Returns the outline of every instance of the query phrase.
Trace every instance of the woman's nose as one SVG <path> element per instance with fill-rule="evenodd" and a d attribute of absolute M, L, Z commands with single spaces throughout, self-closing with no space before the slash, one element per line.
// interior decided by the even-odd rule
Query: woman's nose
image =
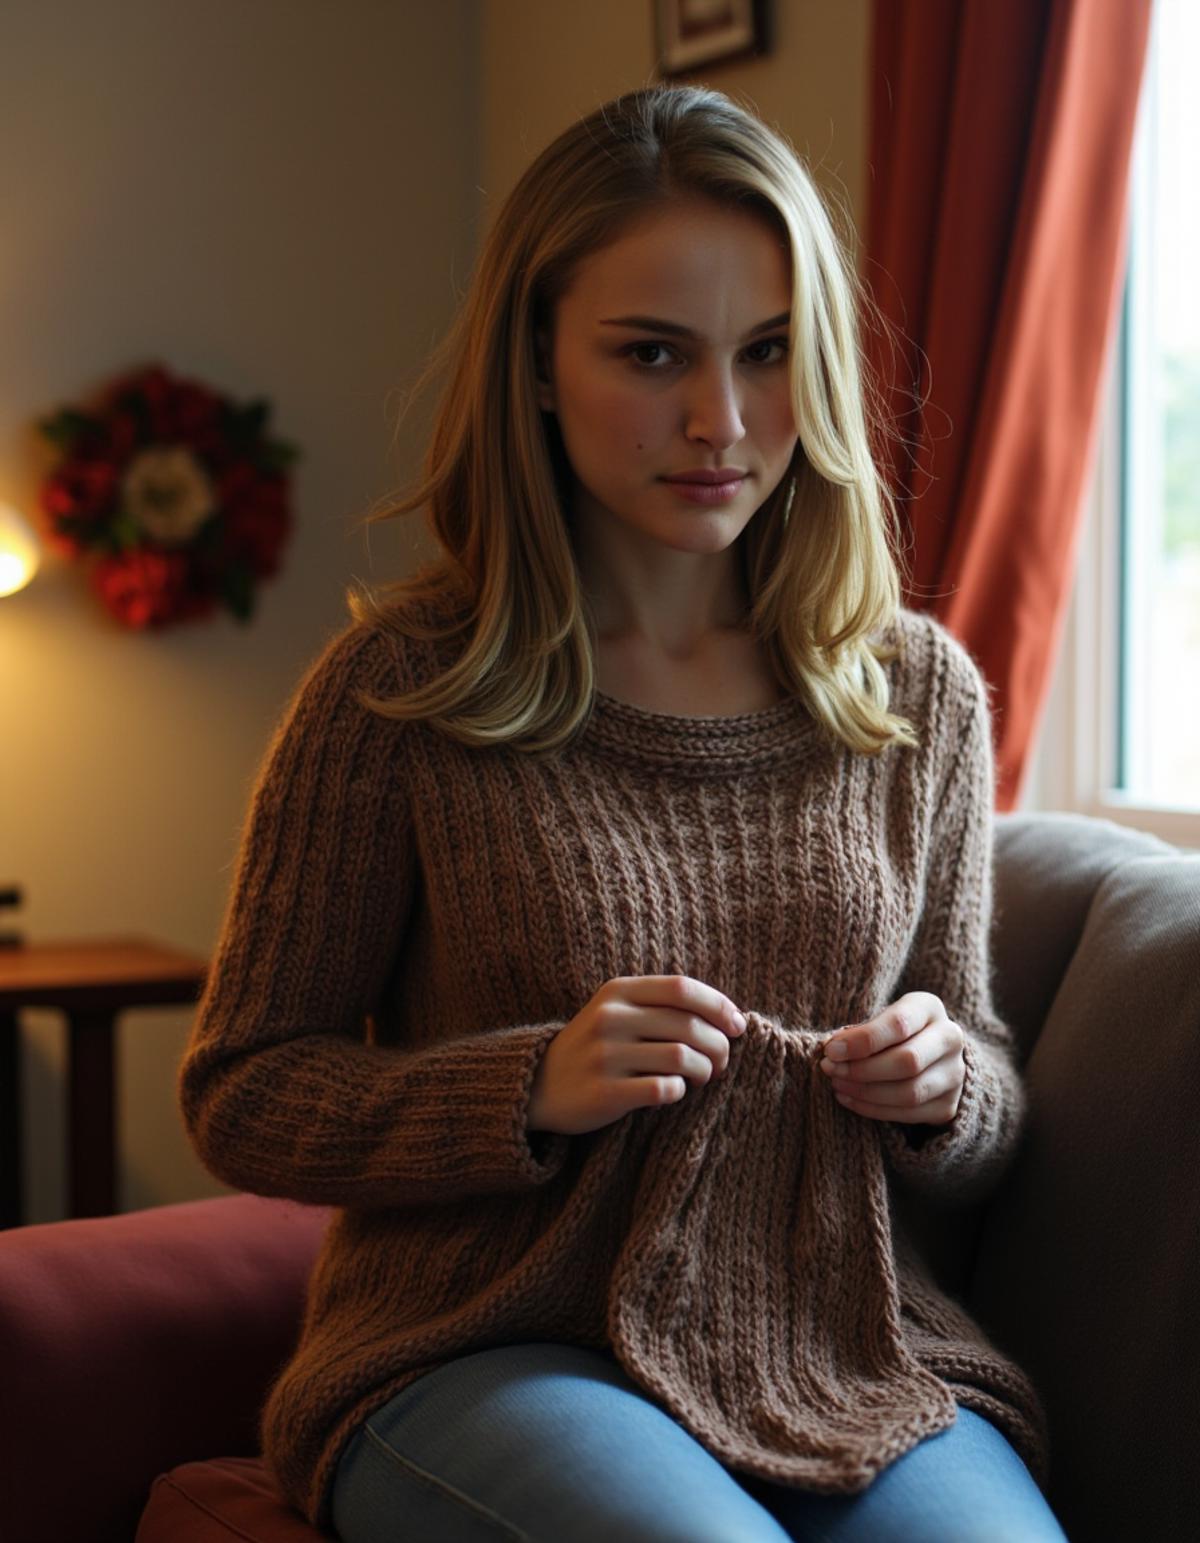
<path fill-rule="evenodd" d="M 721 447 L 730 446 L 745 437 L 737 388 L 732 371 L 719 364 L 711 364 L 696 374 L 691 385 L 687 408 L 687 435 Z"/>

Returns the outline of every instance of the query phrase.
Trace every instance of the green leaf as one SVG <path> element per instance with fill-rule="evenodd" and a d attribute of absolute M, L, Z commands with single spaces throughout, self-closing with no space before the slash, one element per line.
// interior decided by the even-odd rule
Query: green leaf
<path fill-rule="evenodd" d="M 150 407 L 144 396 L 139 392 L 130 392 L 121 398 L 119 404 L 134 420 L 137 427 L 137 443 L 144 444 L 151 442 L 153 435 L 153 428 Z"/>
<path fill-rule="evenodd" d="M 252 617 L 254 608 L 253 575 L 249 565 L 241 560 L 235 560 L 222 576 L 221 591 L 223 602 L 239 621 L 246 622 Z"/>
<path fill-rule="evenodd" d="M 66 408 L 47 419 L 40 421 L 37 426 L 43 435 L 65 450 L 70 451 L 81 436 L 88 433 L 100 433 L 102 426 L 100 421 L 74 409 Z"/>
<path fill-rule="evenodd" d="M 228 434 L 236 447 L 245 455 L 257 446 L 262 437 L 262 429 L 271 409 L 265 401 L 255 401 L 247 407 L 235 407 L 228 428 Z"/>
<path fill-rule="evenodd" d="M 279 440 L 268 440 L 260 449 L 257 460 L 260 469 L 269 472 L 285 470 L 300 459 L 301 453 L 299 447 L 291 443 Z"/>
<path fill-rule="evenodd" d="M 264 399 L 259 399 L 242 408 L 239 415 L 242 429 L 249 437 L 256 438 L 261 435 L 270 414 L 270 403 Z"/>
<path fill-rule="evenodd" d="M 57 516 L 55 522 L 64 535 L 76 541 L 86 549 L 112 550 L 112 543 L 108 540 L 105 528 L 86 518 L 67 516 Z"/>
<path fill-rule="evenodd" d="M 231 445 L 239 454 L 248 455 L 257 449 L 262 437 L 264 424 L 270 410 L 268 402 L 261 401 L 251 404 L 248 408 L 232 409 L 226 425 L 226 432 Z"/>
<path fill-rule="evenodd" d="M 112 550 L 117 551 L 130 550 L 140 545 L 144 538 L 144 532 L 136 520 L 126 510 L 120 509 L 109 523 L 109 530 L 112 540 Z"/>
<path fill-rule="evenodd" d="M 192 547 L 201 552 L 211 552 L 218 548 L 223 538 L 224 516 L 222 510 L 217 510 L 205 520 L 192 537 Z"/>

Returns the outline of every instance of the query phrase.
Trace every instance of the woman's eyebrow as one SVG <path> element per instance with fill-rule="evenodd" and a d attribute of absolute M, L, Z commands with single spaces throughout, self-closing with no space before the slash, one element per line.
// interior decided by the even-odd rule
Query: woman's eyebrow
<path fill-rule="evenodd" d="M 639 315 L 630 315 L 625 317 L 601 319 L 600 325 L 620 326 L 655 331 L 691 340 L 700 340 L 700 335 L 688 327 L 659 318 Z M 790 313 L 786 311 L 754 326 L 745 336 L 749 338 L 762 332 L 790 323 Z"/>

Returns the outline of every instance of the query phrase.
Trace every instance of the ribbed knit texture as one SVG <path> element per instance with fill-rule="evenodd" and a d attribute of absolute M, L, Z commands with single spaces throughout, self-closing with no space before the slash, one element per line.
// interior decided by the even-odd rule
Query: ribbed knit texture
<path fill-rule="evenodd" d="M 865 758 L 830 742 L 797 699 L 733 718 L 687 718 L 647 711 L 599 693 L 583 737 L 551 763 L 459 746 L 422 723 L 395 724 L 359 706 L 354 687 L 388 695 L 428 678 L 448 656 L 353 624 L 329 643 L 300 681 L 259 769 L 214 960 L 179 1076 L 181 1115 L 206 1168 L 233 1188 L 338 1207 L 314 1270 L 300 1342 L 262 1410 L 263 1451 L 287 1498 L 319 1527 L 330 1527 L 329 1485 L 345 1443 L 365 1418 L 423 1372 L 481 1347 L 541 1338 L 611 1348 L 629 1375 L 726 1464 L 752 1475 L 825 1493 L 853 1493 L 920 1440 L 954 1423 L 956 1399 L 999 1425 L 1043 1485 L 1049 1459 L 1044 1414 L 1030 1381 L 934 1283 L 891 1210 L 890 1185 L 902 1184 L 936 1206 L 986 1197 L 1014 1154 L 1026 1108 L 1009 1029 L 994 1015 L 989 980 L 993 759 L 986 689 L 970 656 L 932 617 L 902 610 L 894 627 L 904 655 L 888 667 L 892 706 L 919 726 L 923 744 Z M 747 1033 L 731 1043 L 729 1075 L 583 1136 L 525 1131 L 530 1085 L 545 1046 L 611 977 L 687 973 L 724 991 L 749 1017 Z M 937 993 L 966 1035 L 966 1081 L 957 1117 L 942 1129 L 876 1121 L 840 1107 L 818 1063 L 826 1037 L 915 989 Z"/>

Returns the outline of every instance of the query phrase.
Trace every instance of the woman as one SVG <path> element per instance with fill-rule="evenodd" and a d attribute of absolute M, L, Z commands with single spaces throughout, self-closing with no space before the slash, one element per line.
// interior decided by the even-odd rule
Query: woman
<path fill-rule="evenodd" d="M 1013 1155 L 1026 1109 L 1011 1037 L 989 998 L 991 739 L 986 689 L 969 655 L 933 619 L 902 608 L 888 497 L 872 457 L 855 322 L 856 278 L 806 170 L 787 142 L 717 91 L 658 86 L 606 104 L 543 151 L 501 209 L 440 362 L 453 365 L 419 488 L 380 518 L 427 506 L 439 558 L 384 599 L 350 596 L 353 621 L 310 667 L 274 737 L 256 786 L 213 969 L 180 1074 L 181 1112 L 204 1163 L 231 1186 L 337 1208 L 315 1270 L 301 1340 L 262 1413 L 263 1450 L 287 1498 L 348 1543 L 389 1537 L 670 1540 L 1062 1538 L 1043 1496 L 1047 1431 L 1035 1389 L 929 1277 L 888 1204 L 891 1183 L 936 1201 L 982 1198 Z"/>

